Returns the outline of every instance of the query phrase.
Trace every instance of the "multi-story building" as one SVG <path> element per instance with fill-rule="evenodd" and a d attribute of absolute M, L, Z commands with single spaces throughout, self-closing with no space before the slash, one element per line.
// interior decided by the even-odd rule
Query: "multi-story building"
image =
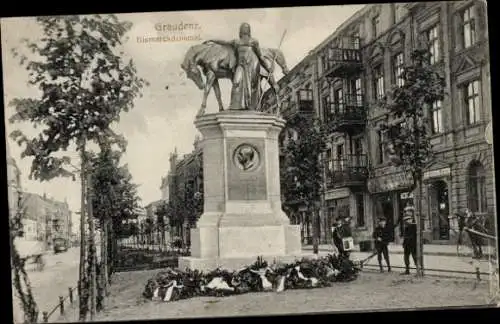
<path fill-rule="evenodd" d="M 160 191 L 161 189 L 161 200 L 164 201 L 168 202 L 169 200 L 169 190 L 170 188 L 168 180 L 168 176 L 166 176 L 161 178 Z"/>
<path fill-rule="evenodd" d="M 190 153 L 185 155 L 179 160 L 176 149 L 170 156 L 170 170 L 167 177 L 166 183 L 168 183 L 169 203 L 173 215 L 170 215 L 170 220 L 171 237 L 181 237 L 185 243 L 190 241 L 189 233 L 189 229 L 195 226 L 197 220 L 201 214 L 203 209 L 202 203 L 203 187 L 203 157 L 201 147 L 199 146 L 200 138 L 196 137 L 194 144 L 194 150 Z"/>
<path fill-rule="evenodd" d="M 329 127 L 328 149 L 322 158 L 325 168 L 325 186 L 321 216 L 321 231 L 323 239 L 327 239 L 331 221 L 338 216 L 348 215 L 352 217 L 357 241 L 369 237 L 377 217 L 385 215 L 391 224 L 399 219 L 406 204 L 413 203 L 414 193 L 409 190 L 413 180 L 400 169 L 389 164 L 385 151 L 386 137 L 379 124 L 388 119 L 388 112 L 376 103 L 390 88 L 401 84 L 404 66 L 411 63 L 410 53 L 416 48 L 427 47 L 430 53 L 430 62 L 446 81 L 446 97 L 427 108 L 427 113 L 430 121 L 431 137 L 435 157 L 424 174 L 423 203 L 424 239 L 429 242 L 454 242 L 449 219 L 457 212 L 468 208 L 475 212 L 493 217 L 495 210 L 492 152 L 484 137 L 486 125 L 491 121 L 490 73 L 485 2 L 470 0 L 467 1 L 378 4 L 368 5 L 349 18 L 329 37 L 310 52 L 308 56 L 280 80 L 281 96 L 293 111 L 309 110 L 311 100 L 314 113 Z M 267 94 L 266 103 L 268 109 L 274 109 L 272 94 Z M 395 241 L 400 240 L 395 232 Z"/>
<path fill-rule="evenodd" d="M 71 240 L 71 212 L 66 201 L 62 202 L 49 198 L 44 194 L 43 196 L 32 193 L 23 193 L 22 205 L 25 211 L 25 218 L 31 220 L 31 224 L 34 228 L 26 228 L 27 232 L 33 233 L 33 239 L 43 242 L 49 247 L 54 238 L 63 238 L 67 240 Z"/>

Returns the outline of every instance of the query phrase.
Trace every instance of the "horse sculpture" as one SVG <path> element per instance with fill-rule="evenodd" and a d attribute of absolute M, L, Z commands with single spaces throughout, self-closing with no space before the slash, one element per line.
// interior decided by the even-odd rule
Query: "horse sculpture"
<path fill-rule="evenodd" d="M 237 62 L 236 55 L 234 49 L 229 46 L 221 45 L 209 42 L 209 43 L 200 44 L 190 47 L 186 54 L 181 67 L 185 72 L 188 78 L 194 82 L 199 89 L 203 91 L 203 97 L 201 107 L 196 116 L 204 114 L 206 107 L 207 99 L 211 89 L 213 88 L 219 107 L 219 111 L 225 110 L 221 98 L 221 93 L 218 81 L 219 78 L 233 79 L 233 75 Z M 279 49 L 261 48 L 262 54 L 268 66 L 274 66 L 273 60 L 281 69 L 283 74 L 287 74 L 288 70 L 283 53 Z M 278 96 L 279 87 L 272 73 L 267 73 L 263 67 L 260 71 L 261 81 L 265 78 Z M 204 81 L 202 75 L 206 76 Z M 279 107 L 279 99 L 277 101 Z"/>

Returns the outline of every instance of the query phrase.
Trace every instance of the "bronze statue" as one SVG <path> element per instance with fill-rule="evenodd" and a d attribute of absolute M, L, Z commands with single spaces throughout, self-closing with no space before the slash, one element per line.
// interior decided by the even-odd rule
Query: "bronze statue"
<path fill-rule="evenodd" d="M 266 79 L 277 94 L 278 86 L 272 74 L 272 68 L 274 60 L 280 67 L 285 75 L 288 71 L 283 53 L 277 49 L 260 49 L 258 42 L 250 36 L 250 26 L 245 23 L 240 26 L 240 38 L 232 41 L 210 40 L 194 46 L 189 49 L 181 66 L 188 76 L 204 93 L 201 107 L 197 115 L 204 114 L 207 98 L 212 86 L 219 105 L 219 111 L 224 110 L 218 80 L 220 78 L 230 78 L 233 84 L 232 88 L 230 109 L 249 109 L 254 110 L 258 109 L 261 90 L 260 85 L 262 78 Z M 206 78 L 206 82 L 203 82 L 202 74 L 200 68 Z M 260 69 L 262 64 L 264 71 Z"/>

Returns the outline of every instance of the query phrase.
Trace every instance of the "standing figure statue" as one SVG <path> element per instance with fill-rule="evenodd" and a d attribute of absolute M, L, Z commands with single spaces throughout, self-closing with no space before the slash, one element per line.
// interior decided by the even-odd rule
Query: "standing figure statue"
<path fill-rule="evenodd" d="M 263 58 L 258 41 L 251 37 L 251 29 L 249 23 L 242 23 L 239 32 L 239 38 L 231 41 L 215 40 L 211 40 L 204 42 L 205 44 L 211 42 L 222 45 L 229 45 L 235 50 L 237 62 L 233 77 L 232 83 L 231 100 L 229 109 L 234 110 L 258 110 L 260 94 L 260 65 L 269 73 L 272 73 L 271 69 L 267 62 Z"/>

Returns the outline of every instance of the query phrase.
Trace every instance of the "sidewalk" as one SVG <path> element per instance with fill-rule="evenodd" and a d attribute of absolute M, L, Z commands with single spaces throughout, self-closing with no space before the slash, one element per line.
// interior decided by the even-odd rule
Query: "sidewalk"
<path fill-rule="evenodd" d="M 441 245 L 425 244 L 423 250 L 423 255 L 446 256 L 458 256 L 457 251 L 456 245 Z M 403 248 L 401 244 L 394 244 L 390 243 L 389 246 L 389 252 L 392 254 L 403 254 Z M 334 252 L 333 244 L 320 244 L 319 247 L 319 251 L 326 252 Z M 469 248 L 464 248 L 467 250 L 461 251 L 461 256 L 468 256 L 472 257 L 472 250 Z M 312 251 L 314 246 L 310 245 L 303 245 L 302 249 L 306 251 Z M 359 245 L 355 245 L 353 252 L 360 252 Z M 483 253 L 487 255 L 487 247 L 483 247 Z"/>

